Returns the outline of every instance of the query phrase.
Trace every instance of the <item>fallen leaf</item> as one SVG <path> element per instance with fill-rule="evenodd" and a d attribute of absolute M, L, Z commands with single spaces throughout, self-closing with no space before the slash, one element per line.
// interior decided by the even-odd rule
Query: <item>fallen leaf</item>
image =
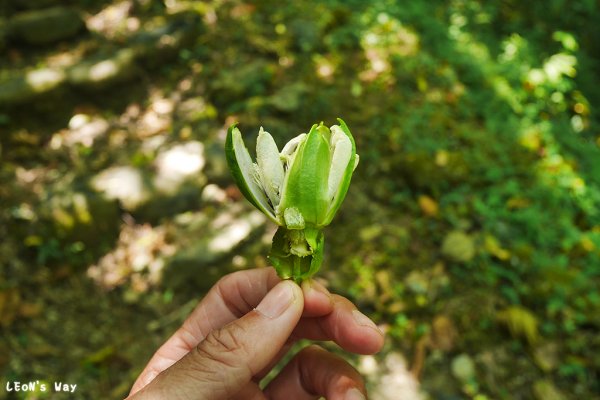
<path fill-rule="evenodd" d="M 509 259 L 511 255 L 510 251 L 506 250 L 507 249 L 502 248 L 497 238 L 491 235 L 486 235 L 485 237 L 484 244 L 485 248 L 490 254 L 503 261 L 505 261 Z"/>
<path fill-rule="evenodd" d="M 534 345 L 539 340 L 538 321 L 535 315 L 529 310 L 521 306 L 511 306 L 499 312 L 498 312 L 496 316 L 499 321 L 508 327 L 509 330 L 513 337 L 518 338 L 524 338 L 530 345 Z"/>
<path fill-rule="evenodd" d="M 437 202 L 432 198 L 426 195 L 420 195 L 418 198 L 418 203 L 421 210 L 424 214 L 428 216 L 433 217 L 437 216 L 439 212 L 439 207 Z"/>

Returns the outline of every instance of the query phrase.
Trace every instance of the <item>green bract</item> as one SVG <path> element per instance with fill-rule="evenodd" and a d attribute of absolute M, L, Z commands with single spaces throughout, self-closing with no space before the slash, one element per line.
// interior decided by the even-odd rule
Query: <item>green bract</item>
<path fill-rule="evenodd" d="M 241 191 L 252 204 L 279 226 L 274 238 L 269 258 L 282 278 L 292 278 L 297 281 L 307 279 L 318 271 L 323 258 L 324 236 L 321 230 L 330 223 L 345 198 L 353 172 L 359 160 L 352 135 L 343 120 L 338 119 L 340 124 L 328 128 L 322 124 L 313 126 L 308 134 L 303 133 L 289 141 L 280 152 L 271 135 L 261 128 L 256 143 L 256 163 L 252 159 L 235 124 L 229 128 L 226 141 L 226 154 L 228 165 Z"/>

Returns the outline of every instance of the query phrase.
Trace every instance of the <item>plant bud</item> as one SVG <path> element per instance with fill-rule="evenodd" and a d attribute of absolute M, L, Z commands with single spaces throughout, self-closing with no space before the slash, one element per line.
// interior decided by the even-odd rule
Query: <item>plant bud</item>
<path fill-rule="evenodd" d="M 261 127 L 258 135 L 256 148 L 257 160 L 254 164 L 235 124 L 229 128 L 226 143 L 226 155 L 229 167 L 236 182 L 242 192 L 249 201 L 280 227 L 275 236 L 269 257 L 282 277 L 299 281 L 311 277 L 319 268 L 322 260 L 324 239 L 321 229 L 329 224 L 345 198 L 353 172 L 358 163 L 354 140 L 344 121 L 338 118 L 340 124 L 328 128 L 322 124 L 313 125 L 309 133 L 299 135 L 287 143 L 280 153 L 272 136 Z"/>

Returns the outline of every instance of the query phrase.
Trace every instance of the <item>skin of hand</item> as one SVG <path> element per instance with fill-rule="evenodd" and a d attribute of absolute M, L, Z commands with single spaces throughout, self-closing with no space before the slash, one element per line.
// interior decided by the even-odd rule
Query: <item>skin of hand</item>
<path fill-rule="evenodd" d="M 309 346 L 300 351 L 264 389 L 260 389 L 259 382 L 277 363 L 295 341 L 302 338 L 313 340 L 332 340 L 345 350 L 360 354 L 373 354 L 380 350 L 384 342 L 384 336 L 374 323 L 344 297 L 330 294 L 325 287 L 315 281 L 305 281 L 301 287 L 289 280 L 283 281 L 279 278 L 273 268 L 260 268 L 232 273 L 222 278 L 207 294 L 179 329 L 159 348 L 133 385 L 128 400 L 172 399 L 249 400 L 272 399 L 290 399 L 305 400 L 325 397 L 330 400 L 365 400 L 367 396 L 362 377 L 351 365 L 341 358 L 315 345 Z"/>

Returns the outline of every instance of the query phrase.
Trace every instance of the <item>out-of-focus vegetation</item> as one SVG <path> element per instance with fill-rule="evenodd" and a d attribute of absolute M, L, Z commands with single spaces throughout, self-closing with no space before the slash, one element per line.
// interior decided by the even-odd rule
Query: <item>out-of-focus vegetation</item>
<path fill-rule="evenodd" d="M 600 391 L 600 30 L 600 4 L 592 0 L 539 2 L 332 0 L 318 2 L 138 0 L 6 1 L 0 7 L 0 368 L 2 381 L 54 380 L 79 384 L 74 398 L 122 398 L 152 352 L 174 330 L 208 288 L 225 272 L 264 264 L 273 227 L 244 202 L 228 174 L 222 149 L 226 125 L 238 120 L 246 133 L 265 126 L 279 142 L 321 120 L 330 125 L 343 116 L 355 135 L 361 162 L 346 201 L 330 230 L 322 274 L 332 291 L 349 296 L 388 331 L 388 342 L 381 356 L 353 358 L 366 376 L 375 399 L 421 398 L 458 399 L 594 399 Z M 38 398 L 36 394 L 11 394 L 9 398 Z"/>

